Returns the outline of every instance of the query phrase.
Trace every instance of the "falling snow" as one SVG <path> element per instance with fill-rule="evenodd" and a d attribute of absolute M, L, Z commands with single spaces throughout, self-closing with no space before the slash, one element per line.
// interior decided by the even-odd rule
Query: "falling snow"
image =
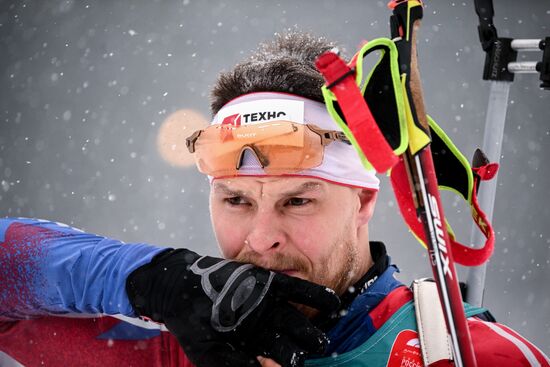
<path fill-rule="evenodd" d="M 203 254 L 218 255 L 208 211 L 209 182 L 192 167 L 171 166 L 160 154 L 157 140 L 165 119 L 177 110 L 192 109 L 210 118 L 208 93 L 220 70 L 229 70 L 235 62 L 248 56 L 257 43 L 296 24 L 302 28 L 338 41 L 350 56 L 362 40 L 389 36 L 387 1 L 356 3 L 321 1 L 312 8 L 289 0 L 246 6 L 241 2 L 186 0 L 140 4 L 127 0 L 88 4 L 74 1 L 34 2 L 8 1 L 0 18 L 3 69 L 0 77 L 3 93 L 0 104 L 0 210 L 4 215 L 52 218 L 127 242 L 152 243 L 175 247 L 188 247 Z M 550 306 L 550 226 L 550 197 L 547 192 L 550 183 L 550 132 L 547 121 L 550 92 L 540 90 L 538 78 L 532 75 L 517 75 L 512 85 L 504 134 L 495 211 L 496 249 L 487 271 L 486 305 L 498 318 L 533 339 L 545 352 L 550 352 Z M 420 36 L 419 59 L 427 111 L 438 122 L 470 161 L 476 148 L 482 145 L 489 84 L 481 80 L 484 56 L 480 50 L 475 13 L 469 1 L 451 3 L 428 1 Z M 406 284 L 415 278 L 430 276 L 426 252 L 411 237 L 398 213 L 399 206 L 391 191 L 389 180 L 381 174 L 382 187 L 370 229 L 371 239 L 384 241 Z M 528 7 L 513 7 L 495 0 L 496 25 L 502 37 L 550 37 L 550 9 L 545 1 L 531 1 Z M 445 213 L 459 238 L 467 243 L 470 231 L 469 207 L 452 195 L 444 194 Z M 530 53 L 521 60 L 532 60 L 536 53 Z"/>

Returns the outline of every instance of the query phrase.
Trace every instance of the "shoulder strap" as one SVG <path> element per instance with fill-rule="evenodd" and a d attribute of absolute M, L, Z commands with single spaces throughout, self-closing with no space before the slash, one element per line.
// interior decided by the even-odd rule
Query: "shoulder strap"
<path fill-rule="evenodd" d="M 450 365 L 453 358 L 452 351 L 450 342 L 445 323 L 443 311 L 439 299 L 435 282 L 431 279 L 420 279 L 414 280 L 412 284 L 412 289 L 414 297 L 415 314 L 417 323 L 419 337 L 424 365 L 428 367 L 439 361 L 442 362 L 447 361 Z"/>

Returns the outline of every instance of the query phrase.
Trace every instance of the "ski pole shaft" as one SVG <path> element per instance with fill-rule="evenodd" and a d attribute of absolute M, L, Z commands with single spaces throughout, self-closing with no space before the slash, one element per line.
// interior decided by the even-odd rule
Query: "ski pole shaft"
<path fill-rule="evenodd" d="M 417 189 L 415 194 L 419 199 L 419 206 L 416 213 L 422 222 L 427 233 L 427 244 L 430 257 L 430 262 L 440 297 L 441 304 L 445 317 L 448 331 L 451 338 L 451 343 L 456 367 L 475 367 L 476 363 L 468 327 L 464 312 L 460 290 L 453 259 L 449 246 L 449 237 L 445 227 L 443 208 L 440 200 L 430 147 L 429 146 L 413 157 L 408 154 L 409 166 L 414 173 L 412 183 Z"/>
<path fill-rule="evenodd" d="M 503 81 L 492 81 L 486 118 L 482 149 L 485 154 L 495 163 L 500 163 L 502 144 L 511 82 Z M 479 266 L 470 268 L 468 272 L 467 281 L 468 286 L 467 297 L 468 303 L 478 307 L 482 306 L 486 272 L 486 263 Z M 479 205 L 485 213 L 488 221 L 492 221 L 498 179 L 498 175 L 491 180 L 483 182 L 482 190 L 479 191 L 478 198 Z M 474 224 L 471 230 L 470 243 L 480 243 L 483 239 L 482 234 Z"/>
<path fill-rule="evenodd" d="M 476 363 L 473 348 L 464 310 L 452 254 L 448 245 L 450 241 L 446 228 L 433 161 L 429 142 L 423 147 L 413 149 L 411 144 L 404 156 L 418 217 L 422 222 L 426 233 L 427 245 L 430 254 L 431 264 L 448 330 L 451 340 L 455 365 L 459 367 L 475 367 Z M 423 130 L 423 133 L 429 137 L 429 129 L 426 116 L 418 66 L 416 46 L 416 33 L 420 25 L 422 14 L 422 4 L 418 1 L 396 1 L 391 22 L 393 36 L 399 51 L 399 63 L 402 69 L 400 73 L 405 74 L 405 90 L 409 103 L 409 131 Z M 422 136 L 422 131 L 417 133 Z"/>

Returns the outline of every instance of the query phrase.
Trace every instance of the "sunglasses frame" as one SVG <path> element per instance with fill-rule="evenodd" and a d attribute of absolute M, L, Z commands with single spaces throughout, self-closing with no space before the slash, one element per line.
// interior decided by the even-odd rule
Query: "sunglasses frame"
<path fill-rule="evenodd" d="M 339 141 L 349 145 L 351 145 L 350 141 L 344 133 L 345 132 L 334 130 L 328 130 L 322 129 L 317 126 L 313 124 L 305 124 L 305 126 L 318 135 L 321 139 L 321 146 L 325 146 L 329 144 L 334 141 Z M 186 147 L 191 154 L 196 152 L 195 145 L 198 139 L 205 129 L 201 129 L 194 132 L 193 134 L 186 138 Z M 250 147 L 255 153 L 258 159 L 259 158 L 258 154 L 251 145 L 246 144 L 242 147 Z M 295 131 L 297 131 L 296 123 L 291 123 Z"/>

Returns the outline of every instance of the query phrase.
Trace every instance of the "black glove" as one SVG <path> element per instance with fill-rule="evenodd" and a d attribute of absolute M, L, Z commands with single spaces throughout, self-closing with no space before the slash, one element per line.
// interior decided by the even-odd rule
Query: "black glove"
<path fill-rule="evenodd" d="M 133 271 L 127 279 L 126 288 L 131 303 L 138 314 L 163 323 L 177 337 L 187 356 L 197 367 L 238 366 L 260 366 L 255 356 L 265 356 L 274 360 L 283 366 L 302 366 L 308 353 L 323 353 L 327 343 L 325 335 L 310 323 L 308 319 L 288 302 L 298 303 L 327 312 L 336 311 L 340 300 L 330 289 L 299 279 L 270 271 L 247 264 L 211 257 L 202 257 L 189 250 L 179 249 L 165 251 L 154 257 L 151 262 Z"/>

